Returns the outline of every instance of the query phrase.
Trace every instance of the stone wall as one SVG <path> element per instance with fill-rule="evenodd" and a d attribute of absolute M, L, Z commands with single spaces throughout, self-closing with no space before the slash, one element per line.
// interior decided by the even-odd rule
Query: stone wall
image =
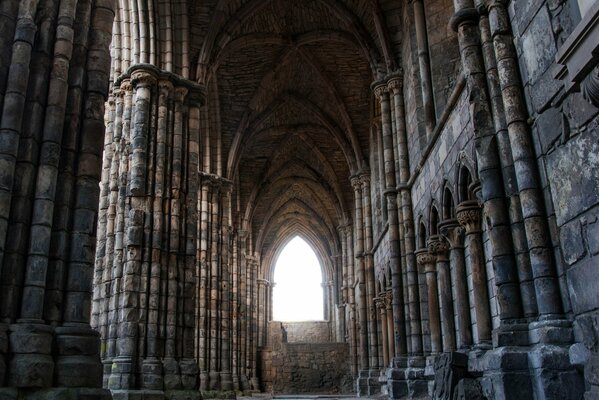
<path fill-rule="evenodd" d="M 269 323 L 269 329 L 268 346 L 261 349 L 259 357 L 261 361 L 260 371 L 264 391 L 278 394 L 301 393 L 352 393 L 352 378 L 350 370 L 349 347 L 348 343 L 338 343 L 330 342 L 330 334 L 325 334 L 328 329 L 329 322 L 325 321 L 321 322 L 314 321 L 294 323 L 282 323 L 274 321 Z M 309 340 L 324 339 L 322 343 L 313 342 L 307 343 L 298 340 Z M 290 328 L 291 336 L 286 336 L 285 329 Z"/>
<path fill-rule="evenodd" d="M 556 259 L 564 310 L 574 321 L 574 344 L 570 348 L 570 359 L 576 363 L 585 366 L 585 378 L 595 396 L 599 388 L 599 375 L 596 371 L 599 364 L 599 301 L 597 281 L 599 266 L 596 257 L 599 252 L 599 173 L 598 143 L 599 131 L 597 122 L 598 108 L 587 101 L 579 91 L 564 92 L 564 81 L 555 80 L 556 61 L 562 48 L 581 22 L 579 6 L 575 0 L 564 1 L 538 1 L 522 4 L 514 1 L 510 10 L 528 109 L 531 116 L 533 139 L 543 187 Z"/>
<path fill-rule="evenodd" d="M 301 321 L 299 322 L 282 322 L 282 326 L 286 332 L 287 343 L 326 343 L 332 341 L 331 330 L 331 323 L 328 321 Z"/>

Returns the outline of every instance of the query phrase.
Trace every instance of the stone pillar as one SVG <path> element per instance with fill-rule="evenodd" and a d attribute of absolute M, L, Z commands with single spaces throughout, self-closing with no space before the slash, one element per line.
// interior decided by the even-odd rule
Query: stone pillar
<path fill-rule="evenodd" d="M 548 320 L 562 317 L 563 311 L 549 230 L 540 183 L 539 173 L 529 126 L 527 106 L 522 91 L 522 85 L 519 75 L 519 65 L 506 4 L 505 0 L 490 0 L 488 4 L 489 18 L 498 71 L 499 80 L 516 176 L 532 270 L 539 314 L 541 319 Z"/>
<path fill-rule="evenodd" d="M 392 124 L 388 86 L 393 90 L 394 101 L 396 105 L 400 102 L 399 98 L 403 85 L 401 78 L 395 77 L 386 84 L 374 84 L 374 91 L 381 104 L 381 115 L 382 121 L 385 174 L 385 189 L 384 193 L 386 200 L 389 231 L 388 235 L 389 247 L 389 259 L 391 271 L 394 316 L 393 323 L 394 353 L 390 356 L 395 356 L 395 349 L 398 355 L 407 355 L 407 347 L 404 304 L 403 282 L 401 269 L 400 256 L 399 220 L 397 202 L 396 177 L 394 153 L 394 143 L 391 124 Z"/>
<path fill-rule="evenodd" d="M 355 267 L 356 293 L 356 310 L 358 319 L 359 343 L 359 351 L 357 352 L 359 359 L 359 368 L 362 370 L 367 370 L 369 365 L 368 358 L 367 313 L 365 271 L 363 252 L 364 252 L 362 191 L 362 186 L 359 177 L 354 177 L 351 182 L 354 189 L 355 211 L 355 239 L 354 243 L 355 249 L 355 257 L 356 263 Z"/>
<path fill-rule="evenodd" d="M 0 388 L 0 397 L 79 397 L 84 390 L 86 398 L 107 398 L 111 394 L 101 389 L 100 337 L 90 328 L 96 225 L 105 128 L 103 116 L 110 65 L 110 36 L 114 14 L 111 3 L 91 1 L 80 7 L 71 2 L 34 2 L 2 2 L 3 51 L 0 104 L 0 316 L 0 383 L 14 388 Z"/>
<path fill-rule="evenodd" d="M 429 250 L 436 258 L 436 267 L 438 282 L 442 334 L 443 352 L 451 352 L 455 350 L 455 335 L 454 316 L 449 262 L 448 253 L 449 245 L 442 236 L 431 237 L 429 244 Z"/>
<path fill-rule="evenodd" d="M 379 371 L 378 342 L 377 313 L 374 302 L 376 294 L 375 289 L 374 266 L 374 262 L 372 250 L 373 245 L 372 230 L 372 214 L 370 178 L 369 174 L 364 173 L 360 175 L 360 179 L 362 187 L 364 218 L 364 250 L 366 283 L 366 289 L 368 312 L 368 328 L 369 360 L 369 366 L 371 378 L 378 379 Z"/>
<path fill-rule="evenodd" d="M 455 307 L 457 316 L 457 350 L 468 349 L 472 344 L 472 331 L 466 271 L 464 256 L 464 228 L 454 219 L 450 220 L 442 221 L 439 225 L 439 231 L 448 242 L 449 246 L 449 261 L 452 272 L 451 279 L 454 290 Z"/>
<path fill-rule="evenodd" d="M 435 237 L 430 237 L 429 242 L 429 251 L 419 253 L 418 256 L 419 263 L 423 264 L 426 277 L 426 281 L 428 306 L 429 322 L 431 342 L 431 352 L 434 356 L 442 351 L 442 343 L 440 319 L 439 304 L 439 300 L 437 280 L 436 258 L 430 249 L 433 247 L 436 239 Z"/>
<path fill-rule="evenodd" d="M 376 307 L 379 312 L 379 318 L 381 325 L 381 340 L 383 356 L 383 368 L 387 367 L 389 364 L 389 350 L 388 341 L 387 316 L 385 304 L 385 301 L 383 297 L 375 297 L 375 303 Z"/>
<path fill-rule="evenodd" d="M 477 156 L 477 167 L 481 185 L 481 196 L 485 211 L 485 220 L 489 228 L 487 232 L 492 250 L 491 257 L 495 274 L 496 296 L 501 320 L 512 320 L 522 317 L 522 303 L 516 262 L 514 256 L 508 210 L 506 205 L 504 187 L 494 122 L 487 87 L 487 78 L 480 41 L 480 33 L 478 29 L 478 11 L 474 9 L 472 0 L 455 0 L 456 12 L 451 21 L 452 27 L 457 31 L 463 68 L 466 76 L 470 95 L 472 122 L 474 128 Z"/>
<path fill-rule="evenodd" d="M 384 301 L 385 310 L 387 322 L 387 346 L 389 350 L 389 360 L 391 361 L 396 353 L 395 348 L 395 342 L 393 334 L 394 330 L 392 322 L 394 317 L 393 310 L 393 295 L 392 291 L 388 291 L 383 293 L 382 297 Z"/>
<path fill-rule="evenodd" d="M 223 184 L 222 191 L 223 195 L 221 200 L 223 205 L 221 232 L 222 243 L 221 248 L 221 279 L 220 277 L 221 301 L 219 306 L 220 312 L 220 333 L 221 337 L 220 352 L 220 389 L 227 391 L 233 390 L 231 362 L 232 357 L 231 350 L 231 327 L 232 323 L 231 316 L 231 284 L 230 245 L 230 239 L 232 231 L 231 220 L 231 197 L 232 185 L 229 181 Z"/>
<path fill-rule="evenodd" d="M 481 210 L 477 201 L 468 201 L 460 203 L 456 210 L 457 218 L 458 222 L 465 228 L 466 234 L 466 247 L 468 250 L 472 272 L 472 284 L 473 298 L 476 320 L 475 328 L 477 333 L 476 344 L 486 346 L 490 344 L 491 338 L 491 320 L 489 306 L 489 302 L 487 280 L 485 268 L 485 260 L 482 241 L 481 218 Z"/>
<path fill-rule="evenodd" d="M 410 0 L 413 6 L 414 20 L 418 50 L 418 55 L 420 78 L 420 82 L 423 102 L 424 116 L 427 136 L 429 140 L 436 124 L 436 118 L 434 106 L 434 100 L 431 73 L 429 50 L 424 4 L 423 0 Z"/>

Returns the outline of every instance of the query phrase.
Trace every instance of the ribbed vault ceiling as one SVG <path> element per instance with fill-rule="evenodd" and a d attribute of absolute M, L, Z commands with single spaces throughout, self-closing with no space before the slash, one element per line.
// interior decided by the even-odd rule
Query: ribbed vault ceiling
<path fill-rule="evenodd" d="M 342 0 L 263 0 L 227 1 L 205 1 L 196 6 L 196 17 L 210 22 L 206 26 L 190 24 L 197 35 L 203 37 L 201 48 L 197 49 L 198 59 L 197 79 L 217 87 L 220 113 L 220 130 L 227 159 L 226 176 L 238 184 L 235 190 L 239 193 L 239 219 L 244 227 L 253 233 L 255 250 L 266 256 L 289 235 L 301 234 L 312 242 L 318 241 L 322 251 L 331 256 L 338 245 L 336 227 L 347 221 L 353 207 L 353 192 L 349 177 L 366 169 L 371 123 L 372 107 L 369 86 L 376 78 L 394 65 L 385 37 L 384 22 L 380 18 L 377 1 Z"/>

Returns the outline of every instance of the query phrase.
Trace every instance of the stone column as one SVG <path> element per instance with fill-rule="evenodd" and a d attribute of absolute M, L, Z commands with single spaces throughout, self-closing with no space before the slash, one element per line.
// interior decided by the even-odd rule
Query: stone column
<path fill-rule="evenodd" d="M 431 353 L 431 333 L 429 317 L 428 294 L 426 275 L 426 263 L 433 257 L 428 253 L 428 249 L 423 248 L 416 251 L 415 253 L 417 264 L 417 269 L 416 286 L 415 288 L 418 292 L 419 303 L 418 303 L 420 319 L 417 322 L 421 328 L 421 344 L 420 344 L 422 351 L 418 355 L 427 355 Z"/>
<path fill-rule="evenodd" d="M 430 139 L 436 123 L 436 118 L 434 106 L 434 100 L 432 83 L 428 40 L 424 4 L 423 0 L 410 0 L 413 5 L 414 20 L 418 50 L 418 56 L 420 76 L 420 82 L 423 101 L 424 117 L 426 128 L 427 137 Z"/>
<path fill-rule="evenodd" d="M 220 311 L 220 333 L 221 337 L 220 352 L 220 389 L 226 391 L 233 390 L 233 386 L 231 364 L 231 326 L 232 322 L 231 317 L 231 290 L 230 241 L 232 231 L 231 220 L 231 196 L 232 186 L 231 182 L 225 182 L 223 185 L 221 202 L 223 207 L 221 231 L 222 242 L 221 251 L 221 276 L 220 281 L 221 297 L 221 301 L 219 305 Z"/>
<path fill-rule="evenodd" d="M 356 327 L 356 315 L 355 286 L 356 280 L 355 278 L 354 259 L 353 233 L 351 224 L 348 224 L 345 229 L 345 235 L 347 258 L 346 256 L 348 273 L 347 282 L 348 287 L 347 292 L 347 296 L 348 305 L 347 309 L 348 315 L 348 325 L 350 348 L 351 369 L 353 377 L 357 376 L 358 370 L 358 335 Z"/>
<path fill-rule="evenodd" d="M 478 24 L 480 32 L 483 57 L 489 90 L 489 94 L 494 121 L 499 155 L 501 164 L 511 230 L 520 286 L 522 305 L 524 317 L 536 316 L 538 312 L 534 285 L 522 212 L 522 207 L 518 191 L 516 173 L 514 167 L 514 162 L 510 147 L 510 141 L 507 126 L 494 49 L 487 9 L 484 4 L 485 0 L 475 0 L 475 5 L 480 15 Z"/>
<path fill-rule="evenodd" d="M 506 1 L 502 0 L 490 0 L 488 4 L 489 18 L 504 108 L 520 199 L 537 300 L 538 312 L 542 319 L 548 320 L 562 317 L 563 311 L 549 230 L 540 184 L 539 173 L 528 121 L 528 111 L 522 91 L 517 54 L 514 44 Z"/>
<path fill-rule="evenodd" d="M 366 283 L 366 291 L 368 311 L 368 327 L 369 361 L 370 375 L 378 378 L 379 359 L 378 355 L 377 314 L 374 302 L 375 292 L 374 263 L 372 251 L 373 244 L 372 231 L 372 214 L 370 178 L 370 174 L 364 173 L 360 175 L 362 187 L 364 218 L 364 250 Z"/>
<path fill-rule="evenodd" d="M 449 245 L 442 236 L 435 235 L 430 238 L 429 245 L 429 250 L 436 258 L 436 267 L 438 282 L 442 334 L 443 352 L 451 352 L 455 350 L 455 335 L 454 316 L 449 262 L 448 253 Z"/>
<path fill-rule="evenodd" d="M 472 119 L 474 129 L 477 155 L 477 167 L 481 185 L 481 196 L 485 211 L 485 219 L 489 228 L 487 232 L 491 244 L 492 252 L 491 257 L 495 274 L 495 281 L 500 320 L 512 320 L 522 317 L 522 303 L 516 262 L 514 256 L 508 211 L 505 199 L 504 187 L 494 122 L 487 87 L 487 79 L 480 41 L 480 33 L 478 29 L 478 11 L 474 9 L 472 0 L 455 0 L 456 12 L 451 21 L 452 27 L 457 31 L 462 63 L 469 89 Z"/>
<path fill-rule="evenodd" d="M 426 277 L 426 281 L 428 306 L 429 322 L 431 342 L 431 352 L 434 356 L 442 351 L 442 343 L 440 319 L 439 304 L 439 299 L 437 281 L 436 258 L 430 250 L 418 254 L 419 263 L 423 264 Z M 436 241 L 432 236 L 429 240 L 429 249 L 435 246 L 431 245 Z"/>
<path fill-rule="evenodd" d="M 386 317 L 387 321 L 387 339 L 388 341 L 387 346 L 389 350 L 389 360 L 391 360 L 396 353 L 395 348 L 395 341 L 393 336 L 394 330 L 392 322 L 394 317 L 393 308 L 393 295 L 392 291 L 388 291 L 383 293 L 382 297 L 384 301 Z"/>
<path fill-rule="evenodd" d="M 460 226 L 457 220 L 452 219 L 443 221 L 439 225 L 439 231 L 448 242 L 449 246 L 449 260 L 452 272 L 451 277 L 454 293 L 455 305 L 457 317 L 457 329 L 458 333 L 457 338 L 457 350 L 469 348 L 472 344 L 472 331 L 466 271 L 464 256 L 464 228 Z"/>
<path fill-rule="evenodd" d="M 385 174 L 385 189 L 384 194 L 386 198 L 387 212 L 389 231 L 388 235 L 389 249 L 389 259 L 391 270 L 394 315 L 393 324 L 394 333 L 393 337 L 394 343 L 393 349 L 397 351 L 398 355 L 405 355 L 407 351 L 403 285 L 400 259 L 399 226 L 399 220 L 397 203 L 396 176 L 394 154 L 394 143 L 391 124 L 390 100 L 388 86 L 393 89 L 394 103 L 398 104 L 403 84 L 401 78 L 397 77 L 392 79 L 386 84 L 376 84 L 374 88 L 375 94 L 380 101 L 382 122 Z M 396 356 L 394 352 L 391 356 Z"/>
<path fill-rule="evenodd" d="M 476 344 L 485 346 L 489 344 L 491 340 L 491 320 L 489 307 L 488 286 L 486 274 L 484 255 L 481 232 L 481 210 L 477 201 L 468 201 L 460 203 L 456 210 L 457 218 L 458 222 L 465 228 L 466 234 L 466 247 L 468 250 L 472 272 L 472 284 L 473 298 L 476 320 L 476 327 L 477 337 Z"/>
<path fill-rule="evenodd" d="M 356 292 L 356 309 L 358 322 L 359 340 L 359 348 L 357 354 L 359 358 L 359 368 L 362 370 L 367 370 L 369 365 L 368 358 L 367 304 L 366 299 L 366 280 L 363 254 L 364 250 L 362 191 L 362 186 L 359 177 L 353 177 L 351 182 L 354 189 L 355 211 L 355 240 L 354 244 L 355 248 L 355 257 L 356 263 L 355 267 L 356 275 L 355 273 L 356 284 L 355 288 Z"/>
<path fill-rule="evenodd" d="M 100 339 L 90 327 L 93 271 L 100 177 L 102 169 L 102 151 L 105 128 L 103 115 L 110 65 L 109 43 L 114 11 L 111 4 L 91 1 L 78 8 L 73 2 L 34 2 L 2 2 L 3 51 L 0 104 L 0 316 L 0 381 L 15 388 L 2 388 L 0 396 L 11 397 L 32 396 L 79 396 L 79 391 L 57 387 L 85 388 L 87 398 L 105 398 L 110 395 L 101 389 Z"/>
<path fill-rule="evenodd" d="M 385 301 L 383 297 L 375 297 L 375 305 L 379 313 L 379 319 L 381 323 L 381 338 L 383 357 L 383 367 L 385 368 L 389 366 L 389 360 L 388 331 L 387 325 L 388 323 L 387 318 L 387 314 L 385 305 Z"/>

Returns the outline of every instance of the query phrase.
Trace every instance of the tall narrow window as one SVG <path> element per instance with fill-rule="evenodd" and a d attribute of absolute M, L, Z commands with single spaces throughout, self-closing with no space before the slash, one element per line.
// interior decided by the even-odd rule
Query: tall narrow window
<path fill-rule="evenodd" d="M 323 280 L 321 267 L 317 257 L 311 246 L 300 237 L 296 236 L 287 244 L 278 257 L 275 268 L 274 279 L 275 285 L 273 289 L 273 319 L 279 321 L 298 321 L 323 320 L 323 291 L 322 284 Z"/>

